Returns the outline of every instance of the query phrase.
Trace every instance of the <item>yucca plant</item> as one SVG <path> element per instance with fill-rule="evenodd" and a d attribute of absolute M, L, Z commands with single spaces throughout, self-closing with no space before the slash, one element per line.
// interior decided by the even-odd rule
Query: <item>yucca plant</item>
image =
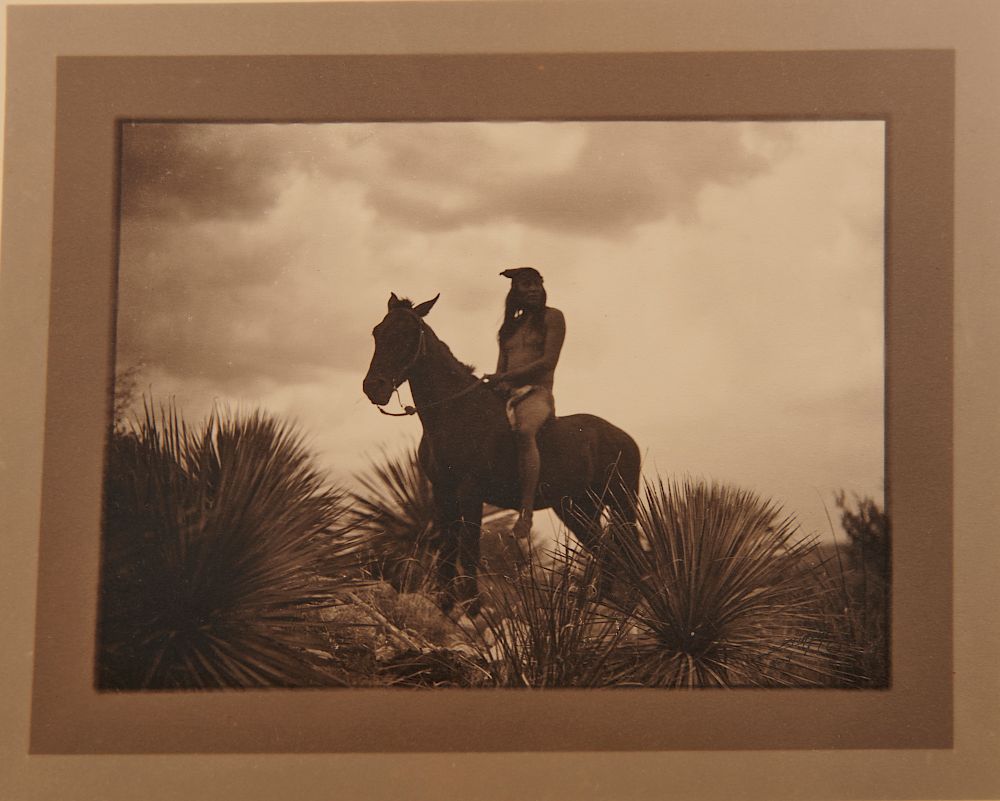
<path fill-rule="evenodd" d="M 337 602 L 354 555 L 339 529 L 344 507 L 341 493 L 327 488 L 294 428 L 258 411 L 241 414 L 216 410 L 197 431 L 186 426 L 173 405 L 156 412 L 147 400 L 144 418 L 133 421 L 132 431 L 112 433 L 109 444 L 105 488 L 97 682 L 101 689 L 158 689 L 326 685 L 345 681 L 328 658 L 328 643 L 316 609 Z"/>
<path fill-rule="evenodd" d="M 565 540 L 551 553 L 546 565 L 534 564 L 510 576 L 488 582 L 480 636 L 475 639 L 487 678 L 484 683 L 494 686 L 542 688 L 606 686 L 615 682 L 607 667 L 617 647 L 630 628 L 628 620 L 602 604 L 599 597 L 599 557 Z"/>
<path fill-rule="evenodd" d="M 371 463 L 367 471 L 355 477 L 361 489 L 351 493 L 350 526 L 362 545 L 363 566 L 374 578 L 386 581 L 400 593 L 428 589 L 436 570 L 439 539 L 435 523 L 432 487 L 420 467 L 415 449 L 411 448 L 398 456 L 382 455 L 381 459 Z"/>
<path fill-rule="evenodd" d="M 843 669 L 833 645 L 821 598 L 829 590 L 809 558 L 816 546 L 813 539 L 799 538 L 794 520 L 780 517 L 780 509 L 749 492 L 725 486 L 691 482 L 664 484 L 647 485 L 636 525 L 646 543 L 642 544 L 632 525 L 614 520 L 608 532 L 607 557 L 617 576 L 629 589 L 627 601 L 613 595 L 607 603 L 631 619 L 635 628 L 616 656 L 617 683 L 660 687 L 827 686 L 843 679 Z"/>

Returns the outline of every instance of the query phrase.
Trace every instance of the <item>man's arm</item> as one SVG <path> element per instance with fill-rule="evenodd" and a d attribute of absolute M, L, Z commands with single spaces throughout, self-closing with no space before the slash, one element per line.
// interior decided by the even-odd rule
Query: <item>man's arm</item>
<path fill-rule="evenodd" d="M 504 378 L 504 371 L 506 370 L 508 361 L 506 352 L 502 344 L 500 344 L 496 370 L 493 374 L 484 374 L 483 381 L 493 384 L 500 384 Z"/>

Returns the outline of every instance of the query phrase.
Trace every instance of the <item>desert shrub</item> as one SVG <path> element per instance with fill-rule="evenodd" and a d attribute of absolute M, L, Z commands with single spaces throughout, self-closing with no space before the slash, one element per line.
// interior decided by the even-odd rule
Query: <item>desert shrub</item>
<path fill-rule="evenodd" d="M 836 497 L 836 504 L 841 513 L 841 524 L 848 537 L 848 554 L 851 567 L 881 587 L 888 585 L 891 579 L 891 535 L 888 514 L 870 497 L 859 498 L 855 496 L 853 506 L 848 502 L 845 492 L 841 491 Z"/>
<path fill-rule="evenodd" d="M 890 674 L 891 530 L 888 514 L 871 498 L 854 498 L 853 504 L 847 500 L 846 493 L 840 491 L 835 498 L 843 528 L 849 537 L 844 551 L 846 558 L 828 565 L 838 591 L 833 597 L 835 608 L 830 616 L 837 620 L 843 652 L 851 664 L 851 675 L 855 677 L 854 684 L 861 687 L 884 688 L 889 686 Z"/>
<path fill-rule="evenodd" d="M 433 582 L 436 570 L 439 539 L 435 525 L 432 488 L 419 465 L 415 449 L 411 448 L 400 456 L 394 457 L 383 454 L 380 460 L 372 462 L 367 471 L 356 477 L 361 490 L 351 493 L 352 505 L 350 527 L 363 545 L 361 552 L 361 567 L 374 579 L 388 582 L 399 592 L 412 592 L 429 587 Z"/>
<path fill-rule="evenodd" d="M 98 645 L 97 684 L 100 689 L 143 689 L 304 686 L 344 683 L 344 678 L 329 657 L 328 632 L 315 610 L 334 601 L 345 583 L 353 556 L 338 527 L 343 515 L 343 495 L 326 487 L 295 429 L 261 413 L 214 412 L 198 430 L 190 430 L 173 407 L 156 411 L 147 402 L 144 419 L 135 420 L 130 430 L 113 431 L 109 439 L 105 484 Z"/>
<path fill-rule="evenodd" d="M 543 688 L 608 686 L 615 683 L 607 665 L 630 625 L 629 621 L 603 604 L 599 592 L 600 578 L 598 557 L 569 542 L 562 542 L 543 564 L 534 563 L 508 576 L 484 584 L 485 601 L 477 644 L 481 661 L 488 675 L 484 682 L 490 686 Z"/>
<path fill-rule="evenodd" d="M 608 532 L 607 552 L 618 579 L 630 589 L 624 602 L 613 597 L 608 601 L 633 623 L 633 632 L 616 652 L 619 682 L 661 687 L 824 686 L 843 681 L 845 665 L 833 643 L 823 598 L 830 588 L 812 559 L 815 540 L 800 537 L 794 519 L 781 517 L 779 508 L 749 492 L 725 486 L 691 482 L 663 484 L 648 485 L 638 511 L 639 539 L 632 527 L 615 520 Z"/>
<path fill-rule="evenodd" d="M 113 432 L 124 435 L 129 429 L 129 411 L 132 406 L 140 397 L 139 388 L 139 380 L 142 374 L 143 364 L 134 364 L 116 371 L 114 383 L 111 427 Z"/>

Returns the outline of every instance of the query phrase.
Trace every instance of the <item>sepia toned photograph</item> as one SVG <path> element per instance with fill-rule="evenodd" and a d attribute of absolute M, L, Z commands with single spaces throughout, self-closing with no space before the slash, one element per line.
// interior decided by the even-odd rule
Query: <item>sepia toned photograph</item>
<path fill-rule="evenodd" d="M 299 123 L 121 122 L 113 394 L 108 400 L 95 684 L 100 691 L 249 688 L 890 688 L 891 531 L 885 479 L 885 122 L 834 120 Z"/>
<path fill-rule="evenodd" d="M 997 110 L 981 100 L 998 71 L 986 6 L 974 0 L 958 11 L 922 0 L 901 13 L 858 3 L 633 4 L 587 3 L 360 3 L 47 6 L 9 9 L 0 318 L 0 505 L 5 533 L 3 797 L 310 798 L 970 798 L 996 798 L 994 673 L 993 410 L 986 387 L 995 378 L 991 193 Z"/>

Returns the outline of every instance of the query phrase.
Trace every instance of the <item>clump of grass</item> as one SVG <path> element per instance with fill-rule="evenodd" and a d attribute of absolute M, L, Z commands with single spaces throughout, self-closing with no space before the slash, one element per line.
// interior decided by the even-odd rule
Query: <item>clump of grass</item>
<path fill-rule="evenodd" d="M 608 664 L 628 629 L 628 621 L 601 604 L 598 591 L 600 579 L 598 557 L 566 542 L 554 551 L 547 565 L 533 564 L 511 576 L 489 582 L 482 614 L 483 623 L 477 643 L 481 662 L 487 675 L 484 683 L 491 686 L 544 688 L 608 686 L 614 682 L 608 670 Z"/>
<path fill-rule="evenodd" d="M 645 546 L 632 527 L 615 520 L 606 536 L 610 538 L 606 552 L 617 578 L 630 590 L 626 601 L 612 597 L 607 602 L 633 623 L 634 631 L 616 654 L 618 682 L 660 687 L 825 686 L 841 681 L 844 669 L 830 641 L 829 627 L 821 600 L 827 589 L 809 558 L 815 547 L 814 539 L 799 538 L 794 520 L 780 517 L 780 509 L 749 492 L 725 486 L 691 482 L 664 484 L 649 485 L 639 506 L 637 524 Z"/>
<path fill-rule="evenodd" d="M 173 406 L 156 412 L 147 401 L 144 419 L 135 420 L 130 431 L 111 432 L 105 484 L 97 685 L 101 689 L 158 689 L 329 685 L 346 681 L 329 657 L 328 641 L 316 609 L 333 602 L 345 583 L 354 555 L 339 530 L 344 508 L 342 494 L 326 487 L 295 429 L 259 412 L 240 414 L 216 411 L 198 430 L 189 429 Z"/>

